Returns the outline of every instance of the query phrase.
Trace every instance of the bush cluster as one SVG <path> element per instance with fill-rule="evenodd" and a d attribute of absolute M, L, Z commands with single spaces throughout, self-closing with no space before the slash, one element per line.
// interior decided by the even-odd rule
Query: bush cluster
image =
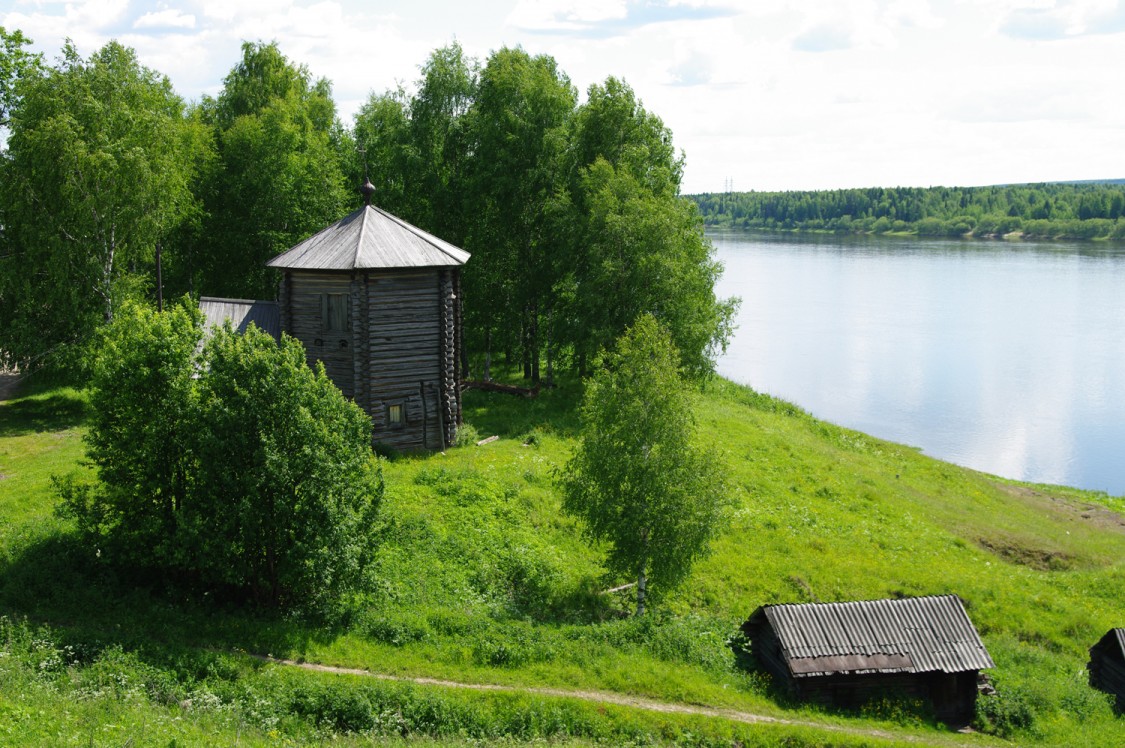
<path fill-rule="evenodd" d="M 381 472 L 370 450 L 370 420 L 329 381 L 322 367 L 308 368 L 302 344 L 286 336 L 279 344 L 252 325 L 243 335 L 227 327 L 215 331 L 203 346 L 200 314 L 186 304 L 161 313 L 138 306 L 126 307 L 104 331 L 94 365 L 91 395 L 93 416 L 86 440 L 87 455 L 97 470 L 97 481 L 84 483 L 71 476 L 59 481 L 63 513 L 75 519 L 81 534 L 105 562 L 151 572 L 252 599 L 261 605 L 315 609 L 325 609 L 359 584 L 375 549 L 376 513 L 382 494 Z"/>

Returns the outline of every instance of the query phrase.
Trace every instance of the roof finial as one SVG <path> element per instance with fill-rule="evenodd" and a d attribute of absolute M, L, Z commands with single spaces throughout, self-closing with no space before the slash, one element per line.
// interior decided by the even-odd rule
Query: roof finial
<path fill-rule="evenodd" d="M 366 158 L 366 147 L 359 147 L 358 152 L 363 156 L 364 164 L 364 183 L 359 190 L 364 195 L 364 202 L 365 206 L 371 206 L 371 197 L 375 191 L 375 187 L 370 181 L 368 175 L 368 170 Z"/>

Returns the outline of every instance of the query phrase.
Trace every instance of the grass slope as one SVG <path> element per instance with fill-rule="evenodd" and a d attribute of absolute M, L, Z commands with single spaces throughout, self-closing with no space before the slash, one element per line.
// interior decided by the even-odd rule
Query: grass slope
<path fill-rule="evenodd" d="M 663 597 L 656 614 L 639 621 L 625 616 L 628 599 L 600 592 L 624 581 L 602 577 L 598 549 L 588 547 L 574 522 L 561 514 L 552 478 L 572 450 L 578 385 L 570 383 L 531 402 L 496 394 L 466 393 L 466 420 L 493 443 L 386 462 L 387 497 L 377 585 L 346 619 L 329 624 L 253 616 L 229 604 L 167 591 L 160 580 L 132 580 L 99 562 L 96 549 L 77 548 L 64 522 L 54 518 L 50 476 L 80 468 L 85 401 L 80 391 L 54 389 L 0 404 L 0 719 L 0 725 L 22 725 L 52 714 L 58 744 L 169 743 L 289 741 L 298 744 L 344 735 L 347 741 L 425 739 L 461 743 L 502 739 L 622 743 L 681 742 L 754 745 L 993 744 L 993 737 L 955 735 L 934 724 L 917 705 L 887 699 L 858 713 L 824 711 L 793 703 L 761 674 L 738 669 L 724 641 L 755 607 L 763 603 L 959 593 L 998 666 L 991 676 L 1002 694 L 987 707 L 996 729 L 1022 744 L 1112 746 L 1125 742 L 1125 730 L 1104 696 L 1085 685 L 1086 648 L 1111 626 L 1125 624 L 1125 507 L 1121 499 L 1062 488 L 1011 483 L 924 457 L 916 451 L 818 421 L 793 406 L 718 379 L 699 397 L 697 414 L 704 438 L 722 448 L 738 506 L 731 527 L 683 588 Z M 698 716 L 666 715 L 534 695 L 470 693 L 287 670 L 242 656 L 239 651 L 464 682 L 618 692 L 644 698 L 724 708 L 822 725 L 747 726 Z M 38 744 L 45 733 L 24 732 L 22 744 Z"/>

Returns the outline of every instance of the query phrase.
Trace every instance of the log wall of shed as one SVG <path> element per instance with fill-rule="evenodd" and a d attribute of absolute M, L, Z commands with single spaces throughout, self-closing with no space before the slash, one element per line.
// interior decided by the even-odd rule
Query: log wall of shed
<path fill-rule="evenodd" d="M 1120 650 L 1107 644 L 1103 642 L 1090 649 L 1091 658 L 1088 664 L 1090 686 L 1114 696 L 1116 708 L 1120 711 L 1125 711 L 1125 661 L 1122 657 Z"/>

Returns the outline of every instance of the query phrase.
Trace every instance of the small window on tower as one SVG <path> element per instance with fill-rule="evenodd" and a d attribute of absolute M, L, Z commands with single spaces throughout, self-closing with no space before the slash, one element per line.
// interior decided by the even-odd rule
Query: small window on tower
<path fill-rule="evenodd" d="M 349 327 L 349 307 L 347 294 L 323 294 L 321 298 L 322 324 L 324 331 L 347 331 Z"/>
<path fill-rule="evenodd" d="M 402 427 L 404 424 L 404 415 L 403 406 L 400 404 L 392 404 L 387 406 L 387 423 L 389 427 Z"/>

